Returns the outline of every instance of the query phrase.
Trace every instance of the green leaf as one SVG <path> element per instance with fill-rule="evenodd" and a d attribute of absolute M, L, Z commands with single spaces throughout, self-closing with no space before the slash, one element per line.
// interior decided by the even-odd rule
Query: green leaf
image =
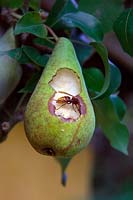
<path fill-rule="evenodd" d="M 34 73 L 27 83 L 25 87 L 20 90 L 19 89 L 19 93 L 32 93 L 34 90 L 36 86 L 36 84 L 37 84 L 40 77 L 40 72 L 35 72 L 37 73 Z"/>
<path fill-rule="evenodd" d="M 111 95 L 110 98 L 112 102 L 116 112 L 119 118 L 119 120 L 122 120 L 126 112 L 126 106 L 122 99 L 116 95 Z"/>
<path fill-rule="evenodd" d="M 79 3 L 79 10 L 81 10 L 90 14 L 91 14 L 97 18 L 101 21 L 104 33 L 112 30 L 113 24 L 115 20 L 119 15 L 122 12 L 123 8 L 123 0 L 90 0 L 80 0 Z"/>
<path fill-rule="evenodd" d="M 0 0 L 0 6 L 3 6 L 11 8 L 19 8 L 23 6 L 24 0 Z M 36 9 L 35 10 L 39 8 L 39 1 L 37 0 L 30 0 L 29 4 L 32 9 Z"/>
<path fill-rule="evenodd" d="M 41 38 L 45 38 L 47 35 L 47 30 L 43 24 L 40 16 L 38 12 L 33 11 L 31 12 L 27 12 L 17 23 L 15 27 L 14 33 L 17 35 L 23 33 L 28 32 L 26 33 L 30 33 L 36 36 Z"/>
<path fill-rule="evenodd" d="M 108 89 L 110 85 L 110 66 L 108 60 L 108 54 L 107 50 L 103 44 L 99 42 L 93 42 L 89 44 L 92 45 L 100 56 L 103 62 L 105 71 L 105 77 L 103 86 L 99 94 L 92 98 L 92 99 L 96 99 L 101 98 L 104 96 Z"/>
<path fill-rule="evenodd" d="M 0 6 L 3 6 L 13 8 L 20 8 L 23 4 L 23 0 L 1 0 L 0 2 Z"/>
<path fill-rule="evenodd" d="M 47 19 L 46 24 L 47 24 L 52 27 L 53 26 L 60 20 L 61 16 L 62 16 L 67 13 L 71 12 L 75 12 L 77 10 L 74 5 L 72 1 L 73 0 L 65 0 L 59 1 L 61 0 L 56 0 L 56 1 Z"/>
<path fill-rule="evenodd" d="M 67 181 L 67 178 L 65 173 L 66 169 L 68 166 L 68 165 L 70 162 L 72 158 L 56 158 L 56 159 L 59 163 L 61 167 L 62 174 L 61 181 L 62 185 L 65 186 Z"/>
<path fill-rule="evenodd" d="M 25 54 L 21 48 L 15 48 L 17 49 L 13 49 L 6 51 L 0 52 L 0 56 L 3 55 L 7 55 L 16 60 L 21 64 L 30 63 L 30 60 Z"/>
<path fill-rule="evenodd" d="M 118 67 L 117 67 L 112 63 L 110 63 L 110 84 L 108 88 L 108 89 L 104 95 L 104 97 L 107 96 L 111 95 L 111 94 L 116 92 L 120 86 L 121 82 L 121 73 Z"/>
<path fill-rule="evenodd" d="M 34 40 L 34 44 L 37 44 L 42 46 L 46 46 L 53 49 L 55 45 L 55 43 L 53 41 L 49 40 L 47 39 L 49 38 L 43 38 L 45 39 L 41 38 L 35 38 Z"/>
<path fill-rule="evenodd" d="M 88 36 L 92 38 L 93 40 L 97 41 L 101 41 L 103 38 L 103 33 L 101 25 L 99 21 L 100 20 L 98 20 L 93 16 L 84 12 L 79 12 L 81 11 L 74 13 L 68 13 L 62 16 L 61 19 L 62 23 L 66 26 L 70 28 L 78 28 L 84 33 Z"/>
<path fill-rule="evenodd" d="M 75 50 L 76 54 L 81 65 L 83 65 L 83 64 L 91 54 L 92 52 L 92 47 L 83 41 L 77 36 L 73 35 L 75 36 L 71 38 L 71 40 L 73 43 Z"/>
<path fill-rule="evenodd" d="M 97 92 L 101 92 L 100 91 L 102 88 L 104 82 L 104 78 L 103 74 L 98 68 L 92 67 L 90 68 L 83 68 L 83 73 L 85 81 L 87 88 L 89 91 L 90 92 L 91 92 L 96 95 Z"/>
<path fill-rule="evenodd" d="M 40 1 L 36 0 L 30 0 L 30 7 L 35 10 L 38 10 L 39 8 Z"/>
<path fill-rule="evenodd" d="M 113 104 L 110 98 L 108 97 L 107 97 L 102 100 L 97 100 L 93 102 L 96 115 L 96 118 L 99 125 L 102 129 L 105 135 L 108 139 L 113 148 L 114 148 L 122 152 L 127 155 L 128 153 L 127 149 L 128 147 L 129 137 L 129 133 L 127 127 L 119 121 L 119 119 Z"/>
<path fill-rule="evenodd" d="M 92 99 L 95 99 L 95 95 L 101 92 L 104 82 L 104 78 L 103 74 L 99 69 L 95 68 L 90 68 L 86 69 L 83 69 L 83 73 L 85 80 L 87 88 L 93 95 L 92 94 Z M 115 93 L 119 87 L 121 83 L 121 74 L 119 69 L 112 63 L 110 63 L 110 83 L 106 91 L 100 98 L 105 98 L 103 97 L 109 96 L 113 93 Z"/>
<path fill-rule="evenodd" d="M 133 56 L 133 8 L 129 8 L 131 9 L 128 9 L 123 12 L 122 13 L 116 20 L 114 24 L 114 30 L 123 48 L 126 52 L 132 56 Z"/>
<path fill-rule="evenodd" d="M 35 64 L 40 66 L 43 67 L 45 66 L 47 62 L 49 57 L 46 55 L 42 55 L 34 48 L 30 46 L 25 46 L 27 45 L 23 46 L 22 47 L 22 48 L 24 52 L 33 63 L 35 63 Z"/>
<path fill-rule="evenodd" d="M 6 51 L 0 51 L 0 56 L 7 55 L 12 58 L 16 60 L 20 63 L 22 64 L 29 63 L 29 60 L 27 56 L 23 53 L 21 48 L 17 48 L 15 49 L 14 49 Z"/>

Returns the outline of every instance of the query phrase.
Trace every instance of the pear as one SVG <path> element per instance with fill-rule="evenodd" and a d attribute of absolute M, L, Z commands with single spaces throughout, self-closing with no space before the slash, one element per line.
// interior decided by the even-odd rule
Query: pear
<path fill-rule="evenodd" d="M 73 156 L 79 152 L 87 146 L 93 134 L 95 126 L 95 117 L 93 107 L 88 94 L 85 84 L 80 65 L 76 56 L 74 48 L 72 44 L 68 39 L 61 37 L 58 41 L 35 89 L 29 101 L 25 112 L 24 121 L 25 131 L 28 139 L 31 144 L 38 152 L 42 154 L 65 158 Z"/>
<path fill-rule="evenodd" d="M 1 57 L 0 55 L 0 106 L 4 103 L 7 98 L 12 92 L 15 88 L 19 82 L 22 75 L 22 71 L 20 66 L 17 61 L 13 60 L 13 59 L 6 55 L 2 55 Z M 15 42 L 15 38 L 13 34 L 13 30 L 11 27 L 0 39 L 0 51 L 6 51 L 12 49 L 13 49 L 16 47 Z"/>

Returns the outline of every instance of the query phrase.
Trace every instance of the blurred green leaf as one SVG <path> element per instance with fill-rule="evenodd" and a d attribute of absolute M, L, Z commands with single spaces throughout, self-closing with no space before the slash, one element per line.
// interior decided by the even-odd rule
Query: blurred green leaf
<path fill-rule="evenodd" d="M 116 112 L 120 120 L 122 120 L 126 112 L 126 106 L 122 99 L 116 95 L 111 95 L 110 98 L 114 106 Z"/>
<path fill-rule="evenodd" d="M 27 12 L 17 23 L 15 27 L 14 33 L 17 35 L 23 33 L 27 32 L 37 36 L 37 37 L 44 38 L 47 36 L 47 30 L 43 24 L 40 16 L 38 12 L 34 11 L 30 12 Z"/>
<path fill-rule="evenodd" d="M 32 93 L 34 90 L 36 86 L 36 84 L 37 84 L 41 74 L 39 73 L 41 72 L 37 72 L 35 73 L 34 73 L 27 83 L 25 87 L 20 90 L 19 89 L 19 93 Z"/>
<path fill-rule="evenodd" d="M 23 6 L 23 4 L 24 0 L 0 0 L 0 6 L 3 6 L 13 8 L 19 8 Z M 30 0 L 29 5 L 30 3 L 30 7 L 34 9 L 38 9 L 39 7 L 39 1 L 37 0 Z"/>
<path fill-rule="evenodd" d="M 78 28 L 84 33 L 88 36 L 92 38 L 93 40 L 97 41 L 101 41 L 103 38 L 103 34 L 102 27 L 99 21 L 100 20 L 98 20 L 93 16 L 87 13 L 83 12 L 79 12 L 81 11 L 74 13 L 68 13 L 62 16 L 61 19 L 62 23 L 66 26 L 70 28 Z"/>
<path fill-rule="evenodd" d="M 74 35 L 73 39 L 72 37 L 71 40 L 73 43 L 75 50 L 76 54 L 81 65 L 83 65 L 83 64 L 91 54 L 93 50 L 92 50 L 93 48 L 89 45 L 80 39 L 78 36 Z"/>
<path fill-rule="evenodd" d="M 21 64 L 30 63 L 30 60 L 25 54 L 21 48 L 15 48 L 17 49 L 13 49 L 6 51 L 4 51 L 0 52 L 0 56 L 3 55 L 7 55 L 12 58 L 16 60 Z"/>
<path fill-rule="evenodd" d="M 85 80 L 87 88 L 93 95 L 92 99 L 95 99 L 95 95 L 101 92 L 104 82 L 104 77 L 102 72 L 97 68 L 86 68 L 88 69 L 83 69 L 83 73 Z M 110 96 L 112 93 L 116 92 L 119 87 L 121 83 L 121 75 L 120 71 L 115 65 L 111 63 L 110 66 L 110 83 L 106 91 L 100 98 L 100 99 L 106 97 L 106 96 Z"/>
<path fill-rule="evenodd" d="M 122 13 L 116 20 L 114 24 L 114 30 L 123 48 L 126 52 L 132 56 L 133 56 L 133 8 L 129 8 L 131 9 L 128 9 L 122 12 Z"/>
<path fill-rule="evenodd" d="M 40 0 L 30 0 L 30 7 L 35 10 L 38 10 L 39 8 Z"/>
<path fill-rule="evenodd" d="M 101 93 L 104 82 L 104 77 L 102 72 L 97 68 L 86 68 L 88 69 L 83 69 L 83 73 L 86 85 L 88 90 L 93 94 L 92 99 L 95 99 L 96 94 Z M 121 75 L 120 71 L 114 64 L 110 64 L 110 83 L 107 89 L 104 94 L 103 93 L 101 97 L 100 95 L 100 99 L 110 95 L 116 92 L 119 87 L 121 83 Z"/>
<path fill-rule="evenodd" d="M 23 4 L 23 0 L 0 0 L 0 6 L 3 6 L 13 8 L 20 8 Z"/>
<path fill-rule="evenodd" d="M 93 15 L 99 19 L 101 21 L 103 29 L 104 32 L 108 32 L 112 30 L 113 24 L 115 20 L 119 15 L 123 9 L 123 0 L 90 0 L 80 0 L 79 3 L 79 10 L 81 10 L 88 13 Z"/>
<path fill-rule="evenodd" d="M 128 147 L 129 137 L 129 133 L 127 127 L 119 121 L 119 119 L 113 104 L 110 98 L 108 97 L 105 98 L 101 100 L 97 100 L 93 102 L 96 115 L 96 118 L 99 125 L 102 129 L 105 135 L 108 139 L 113 148 L 114 148 L 122 152 L 127 155 L 128 153 L 127 149 Z"/>
<path fill-rule="evenodd" d="M 110 63 L 110 84 L 108 88 L 108 89 L 104 95 L 105 96 L 103 97 L 108 96 L 117 91 L 120 86 L 121 82 L 121 73 L 118 67 L 117 67 L 112 63 Z"/>
<path fill-rule="evenodd" d="M 103 74 L 98 68 L 92 67 L 90 68 L 83 68 L 83 73 L 86 85 L 88 90 L 94 94 L 95 94 L 101 90 L 104 82 L 104 78 Z"/>
<path fill-rule="evenodd" d="M 37 44 L 42 46 L 46 46 L 50 48 L 54 48 L 55 45 L 54 42 L 51 41 L 46 38 L 42 39 L 44 38 L 35 38 L 34 40 L 34 44 Z"/>
<path fill-rule="evenodd" d="M 104 83 L 102 88 L 100 92 L 98 93 L 100 94 L 98 94 L 91 99 L 95 99 L 102 98 L 104 96 L 108 89 L 110 85 L 111 76 L 110 73 L 110 67 L 108 59 L 108 54 L 107 50 L 103 44 L 99 42 L 93 42 L 89 44 L 92 45 L 95 49 L 96 51 L 100 56 L 102 60 L 104 65 L 105 73 Z"/>
<path fill-rule="evenodd" d="M 74 5 L 72 1 L 73 0 L 65 0 L 59 1 L 61 0 L 56 0 L 56 1 L 47 19 L 46 24 L 47 24 L 52 27 L 53 26 L 60 20 L 61 16 L 62 16 L 67 13 L 71 12 L 75 12 L 77 10 Z"/>
<path fill-rule="evenodd" d="M 28 57 L 31 61 L 37 65 L 42 66 L 40 67 L 45 67 L 45 66 L 47 62 L 49 57 L 46 55 L 42 55 L 34 48 L 33 47 L 24 45 L 23 47 L 22 45 L 22 48 L 24 52 Z"/>

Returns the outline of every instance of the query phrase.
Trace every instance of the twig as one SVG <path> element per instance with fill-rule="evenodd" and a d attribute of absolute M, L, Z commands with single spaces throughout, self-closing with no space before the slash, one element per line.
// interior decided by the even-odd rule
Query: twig
<path fill-rule="evenodd" d="M 58 41 L 58 37 L 54 32 L 49 26 L 45 25 L 50 34 L 52 35 L 56 42 Z"/>
<path fill-rule="evenodd" d="M 20 19 L 22 16 L 14 12 L 12 12 L 11 15 L 17 19 Z"/>
<path fill-rule="evenodd" d="M 14 113 L 18 113 L 17 112 L 22 104 L 27 94 L 28 93 L 24 93 L 20 99 L 15 109 Z"/>
<path fill-rule="evenodd" d="M 23 3 L 23 12 L 26 13 L 29 9 L 29 4 L 30 0 L 24 0 Z"/>

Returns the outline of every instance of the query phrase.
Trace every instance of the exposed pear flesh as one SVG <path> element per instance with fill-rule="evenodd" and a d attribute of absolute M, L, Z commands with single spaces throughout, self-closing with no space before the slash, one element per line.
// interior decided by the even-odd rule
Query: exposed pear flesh
<path fill-rule="evenodd" d="M 87 146 L 93 134 L 95 126 L 95 117 L 92 105 L 86 88 L 81 69 L 80 65 L 76 56 L 75 51 L 72 44 L 68 39 L 64 38 L 60 38 L 57 43 L 49 60 L 34 91 L 27 105 L 25 113 L 24 122 L 26 134 L 29 141 L 34 148 L 39 152 L 46 155 L 50 155 L 60 157 L 72 157 L 80 151 Z"/>

